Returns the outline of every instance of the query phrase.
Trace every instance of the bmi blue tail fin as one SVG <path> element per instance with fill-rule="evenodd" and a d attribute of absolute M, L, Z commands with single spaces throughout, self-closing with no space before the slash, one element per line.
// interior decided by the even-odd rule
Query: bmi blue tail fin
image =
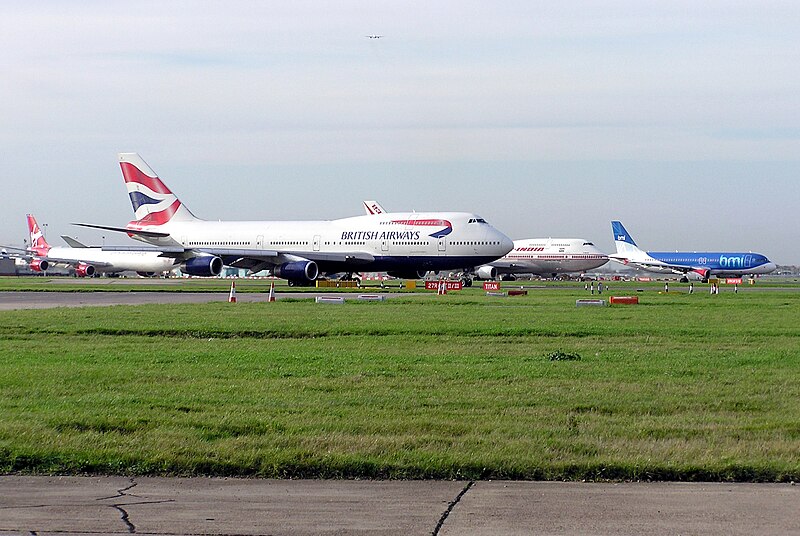
<path fill-rule="evenodd" d="M 612 221 L 612 231 L 615 242 L 624 242 L 631 245 L 636 246 L 636 244 L 620 221 Z"/>
<path fill-rule="evenodd" d="M 636 244 L 630 235 L 620 221 L 612 221 L 612 229 L 617 255 L 625 258 L 629 260 L 635 258 L 644 256 L 645 254 Z"/>

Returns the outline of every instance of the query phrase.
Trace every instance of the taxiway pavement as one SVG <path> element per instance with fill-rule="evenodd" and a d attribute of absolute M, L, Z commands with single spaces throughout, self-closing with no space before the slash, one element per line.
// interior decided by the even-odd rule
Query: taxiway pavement
<path fill-rule="evenodd" d="M 159 535 L 192 534 L 237 535 L 266 534 L 295 536 L 364 534 L 377 535 L 604 535 L 679 534 L 734 535 L 800 534 L 800 488 L 787 484 L 652 483 L 585 483 L 486 481 L 473 482 L 448 481 L 273 480 L 218 478 L 0 476 L 0 534 L 144 534 Z"/>
<path fill-rule="evenodd" d="M 127 292 L 123 291 L 103 292 L 46 292 L 4 291 L 0 294 L 0 310 L 29 309 L 38 309 L 62 307 L 161 304 L 227 302 L 229 292 L 155 292 L 149 291 Z M 320 292 L 282 292 L 275 295 L 278 300 L 288 298 L 303 298 L 311 300 L 318 296 L 343 296 L 347 300 L 357 300 L 359 295 L 354 293 L 342 294 L 335 294 Z M 237 293 L 237 302 L 268 302 L 268 293 Z M 396 293 L 384 293 L 387 298 L 395 297 L 401 295 Z"/>

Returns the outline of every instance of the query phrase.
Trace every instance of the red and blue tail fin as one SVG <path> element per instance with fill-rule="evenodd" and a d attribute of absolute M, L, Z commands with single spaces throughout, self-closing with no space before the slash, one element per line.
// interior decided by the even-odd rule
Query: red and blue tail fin
<path fill-rule="evenodd" d="M 181 202 L 158 177 L 137 153 L 119 153 L 119 159 L 121 168 L 136 219 L 130 223 L 139 226 L 157 226 L 172 221 L 191 221 L 197 219 Z"/>
<path fill-rule="evenodd" d="M 35 218 L 32 214 L 26 214 L 30 238 L 30 248 L 37 256 L 46 256 L 51 246 L 47 242 Z"/>

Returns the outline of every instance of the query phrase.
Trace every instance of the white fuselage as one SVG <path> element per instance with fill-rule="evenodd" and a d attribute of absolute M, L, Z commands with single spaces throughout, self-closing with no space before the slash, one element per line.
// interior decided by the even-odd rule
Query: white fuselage
<path fill-rule="evenodd" d="M 69 247 L 51 247 L 43 258 L 57 265 L 64 265 L 58 260 L 69 260 L 93 266 L 97 272 L 106 273 L 114 273 L 128 271 L 161 273 L 176 268 L 175 259 L 161 256 L 159 252 L 129 251 L 104 251 L 98 247 L 75 248 Z"/>
<path fill-rule="evenodd" d="M 340 271 L 343 263 L 334 260 L 324 261 L 324 253 L 337 254 L 363 253 L 375 259 L 359 265 L 358 271 L 385 271 L 409 269 L 433 270 L 472 267 L 489 262 L 502 256 L 512 249 L 512 241 L 502 233 L 475 215 L 467 213 L 389 213 L 324 221 L 237 221 L 227 222 L 202 220 L 182 221 L 170 221 L 162 225 L 141 227 L 129 224 L 131 228 L 169 233 L 169 237 L 134 237 L 158 246 L 178 247 L 221 255 L 228 265 L 224 250 L 235 250 L 234 256 L 251 252 L 254 257 L 262 256 L 271 251 L 277 252 L 278 256 L 316 259 L 321 271 Z"/>
<path fill-rule="evenodd" d="M 590 242 L 583 239 L 546 238 L 515 240 L 513 250 L 500 259 L 488 264 L 495 267 L 499 274 L 526 274 L 547 275 L 567 273 L 579 273 L 599 267 L 608 262 L 608 257 Z"/>

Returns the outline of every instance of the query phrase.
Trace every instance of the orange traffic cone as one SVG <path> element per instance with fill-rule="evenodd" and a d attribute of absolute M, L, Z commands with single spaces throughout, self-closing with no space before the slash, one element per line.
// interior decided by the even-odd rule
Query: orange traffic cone
<path fill-rule="evenodd" d="M 276 301 L 274 289 L 274 282 L 275 281 L 271 282 L 268 300 L 268 302 L 274 302 Z"/>
<path fill-rule="evenodd" d="M 231 303 L 236 303 L 236 300 L 235 281 L 232 281 L 228 302 Z"/>

